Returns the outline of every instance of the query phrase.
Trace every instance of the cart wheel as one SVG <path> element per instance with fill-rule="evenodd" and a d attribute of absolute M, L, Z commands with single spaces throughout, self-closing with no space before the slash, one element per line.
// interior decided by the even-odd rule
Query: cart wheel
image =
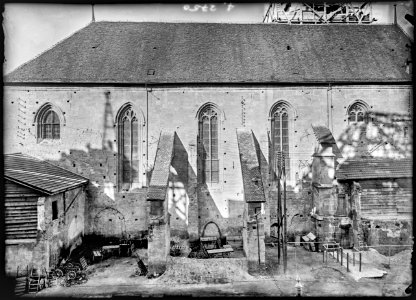
<path fill-rule="evenodd" d="M 55 276 L 59 278 L 64 276 L 64 274 L 63 270 L 58 268 L 58 270 L 57 268 L 54 272 Z"/>
<path fill-rule="evenodd" d="M 76 277 L 76 272 L 71 270 L 72 271 L 68 271 L 67 273 L 67 277 L 70 279 L 75 279 Z"/>
<path fill-rule="evenodd" d="M 81 264 L 77 263 L 74 263 L 72 268 L 73 268 L 75 272 L 81 272 L 82 268 Z"/>
<path fill-rule="evenodd" d="M 73 268 L 73 263 L 69 262 L 67 262 L 64 266 L 65 269 L 69 269 Z"/>

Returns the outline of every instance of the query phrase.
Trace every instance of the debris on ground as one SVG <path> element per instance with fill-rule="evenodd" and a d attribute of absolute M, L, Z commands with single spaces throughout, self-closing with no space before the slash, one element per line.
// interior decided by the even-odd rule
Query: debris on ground
<path fill-rule="evenodd" d="M 225 283 L 239 281 L 255 280 L 256 279 L 247 272 L 246 258 L 221 258 L 199 259 L 192 259 L 184 257 L 170 257 L 167 268 L 164 274 L 157 279 L 157 282 L 169 285 L 175 285 L 179 283 Z"/>

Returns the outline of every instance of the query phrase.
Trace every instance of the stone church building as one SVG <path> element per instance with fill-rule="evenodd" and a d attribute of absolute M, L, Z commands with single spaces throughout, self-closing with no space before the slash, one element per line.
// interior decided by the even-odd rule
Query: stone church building
<path fill-rule="evenodd" d="M 216 223 L 222 236 L 233 237 L 249 236 L 248 216 L 261 211 L 262 236 L 273 235 L 277 218 L 277 153 L 283 152 L 286 172 L 288 233 L 290 237 L 316 230 L 311 212 L 319 201 L 339 203 L 338 192 L 336 170 L 345 159 L 366 160 L 374 157 L 400 160 L 411 157 L 411 111 L 412 107 L 411 40 L 395 25 L 307 25 L 93 22 L 5 76 L 4 101 L 4 139 L 5 153 L 24 153 L 49 162 L 89 179 L 85 208 L 85 234 L 135 238 L 151 230 L 196 240 L 204 231 L 215 231 L 211 225 Z M 332 160 L 333 166 L 327 177 L 332 192 L 321 197 L 313 188 L 312 163 L 323 148 Z M 323 140 L 319 128 L 329 131 L 331 142 Z M 411 212 L 405 211 L 406 219 L 411 221 Z M 407 189 L 406 199 L 411 200 L 411 190 Z"/>

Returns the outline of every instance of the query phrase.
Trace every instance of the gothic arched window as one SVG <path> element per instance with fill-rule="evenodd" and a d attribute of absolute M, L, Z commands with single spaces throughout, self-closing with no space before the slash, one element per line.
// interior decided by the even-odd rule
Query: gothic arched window
<path fill-rule="evenodd" d="M 118 138 L 119 160 L 119 179 L 122 190 L 130 190 L 139 186 L 140 179 L 139 164 L 139 121 L 131 106 L 126 106 L 121 112 L 118 117 Z"/>
<path fill-rule="evenodd" d="M 219 115 L 218 110 L 212 105 L 206 105 L 200 112 L 198 117 L 199 123 L 199 129 L 198 154 L 199 152 L 202 180 L 203 183 L 219 183 L 219 151 L 218 147 L 219 145 L 218 141 Z"/>
<path fill-rule="evenodd" d="M 40 108 L 38 113 L 36 117 L 37 127 L 37 135 L 38 141 L 45 140 L 59 140 L 61 135 L 61 122 L 57 112 L 50 104 L 47 104 Z"/>
<path fill-rule="evenodd" d="M 349 107 L 348 112 L 348 124 L 353 124 L 357 123 L 366 122 L 367 124 L 367 115 L 366 117 L 367 112 L 367 108 L 364 104 L 360 102 L 355 103 Z"/>
<path fill-rule="evenodd" d="M 273 109 L 271 115 L 271 130 L 272 154 L 273 164 L 276 170 L 279 162 L 279 153 L 283 153 L 286 178 L 290 180 L 290 164 L 289 141 L 289 113 L 288 108 L 285 104 L 281 103 L 276 105 Z"/>

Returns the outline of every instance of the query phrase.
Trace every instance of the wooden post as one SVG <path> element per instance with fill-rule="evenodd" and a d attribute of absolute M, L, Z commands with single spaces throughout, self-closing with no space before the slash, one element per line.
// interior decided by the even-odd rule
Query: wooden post
<path fill-rule="evenodd" d="M 353 266 L 355 266 L 355 252 L 353 252 Z"/>
<path fill-rule="evenodd" d="M 328 251 L 324 251 L 326 252 L 326 263 L 328 263 Z"/>
<path fill-rule="evenodd" d="M 277 222 L 278 224 L 277 228 L 278 232 L 278 262 L 280 265 L 281 259 L 281 231 L 282 222 L 281 203 L 281 191 L 280 180 L 281 178 L 280 165 L 278 162 L 278 154 L 277 156 L 275 152 L 275 170 L 273 171 L 277 172 L 277 192 L 278 196 L 277 211 Z"/>
<path fill-rule="evenodd" d="M 258 213 L 261 213 L 259 212 L 257 213 L 256 214 L 256 224 L 257 232 L 258 248 L 258 254 L 259 266 L 261 263 L 260 247 L 259 234 L 259 230 L 258 217 Z"/>
<path fill-rule="evenodd" d="M 347 253 L 347 272 L 349 272 L 349 253 Z"/>
<path fill-rule="evenodd" d="M 337 248 L 337 262 L 339 262 L 339 248 Z"/>
<path fill-rule="evenodd" d="M 389 263 L 388 264 L 390 269 L 390 262 L 391 250 L 390 252 L 391 248 L 392 247 L 388 246 L 389 252 Z"/>
<path fill-rule="evenodd" d="M 341 267 L 343 264 L 343 248 L 341 248 Z"/>
<path fill-rule="evenodd" d="M 362 264 L 362 254 L 360 251 L 359 256 L 359 272 L 361 272 Z"/>
<path fill-rule="evenodd" d="M 323 264 L 325 261 L 325 250 L 321 253 L 323 253 Z"/>
<path fill-rule="evenodd" d="M 283 237 L 284 245 L 283 243 L 284 249 L 283 253 L 284 257 L 284 273 L 286 273 L 287 267 L 287 226 L 286 207 L 286 180 L 285 161 L 285 155 L 282 155 L 283 177 L 283 185 L 284 183 L 283 190 L 283 198 L 284 202 L 283 203 L 284 207 L 283 208 L 283 221 L 284 219 L 283 228 Z"/>

